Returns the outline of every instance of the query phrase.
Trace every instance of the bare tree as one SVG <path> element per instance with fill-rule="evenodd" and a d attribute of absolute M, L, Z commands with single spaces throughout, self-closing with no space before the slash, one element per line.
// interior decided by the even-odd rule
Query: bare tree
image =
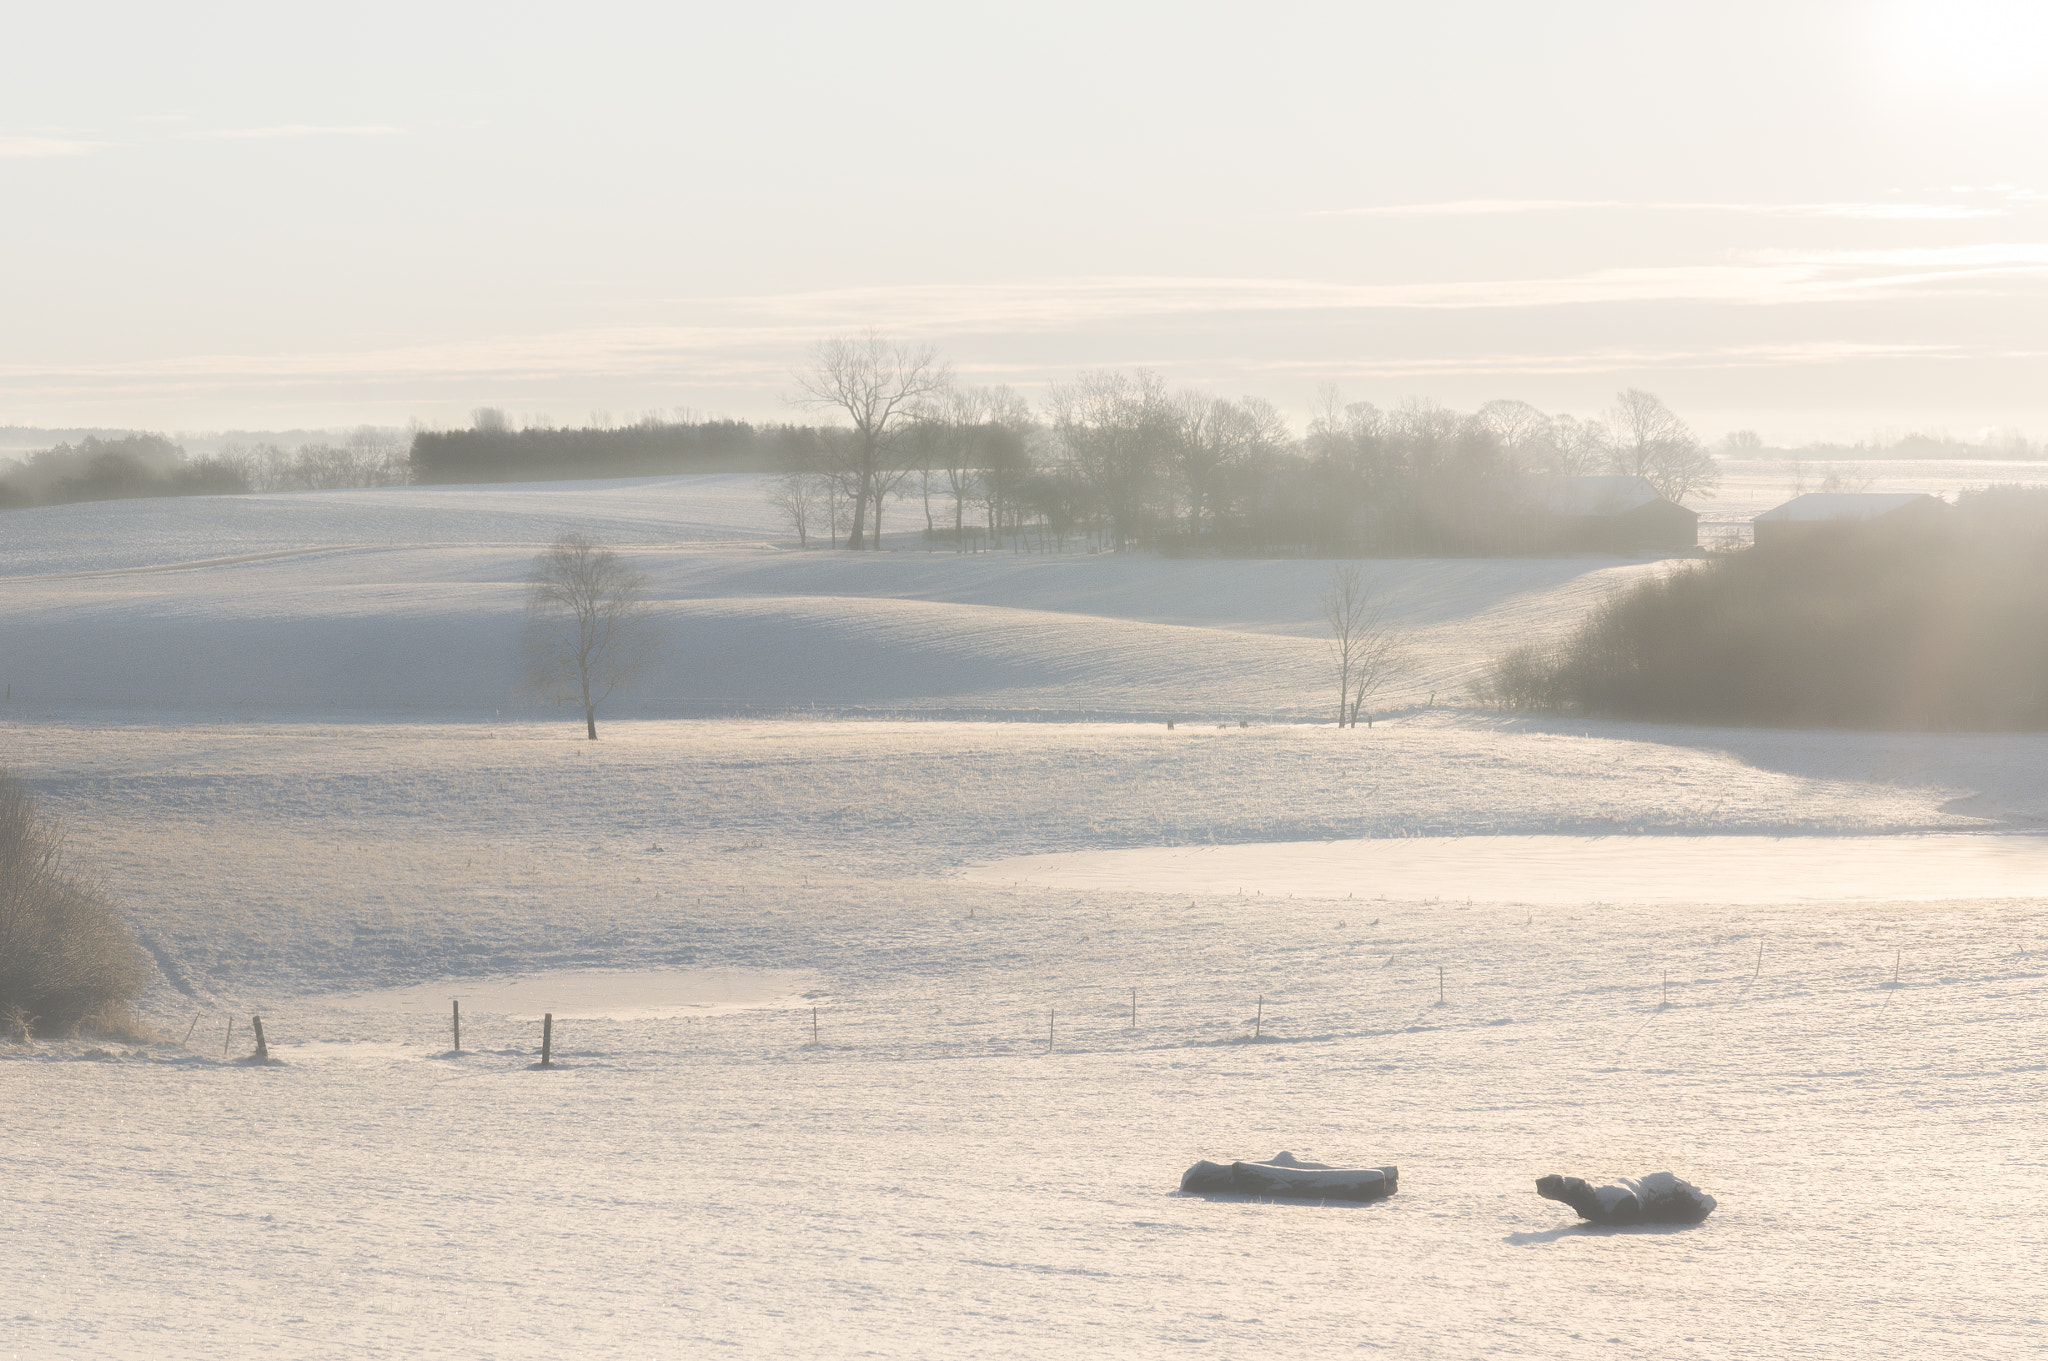
<path fill-rule="evenodd" d="M 799 548 L 808 548 L 808 534 L 826 521 L 826 492 L 824 475 L 810 471 L 794 470 L 782 474 L 769 484 L 767 499 L 771 507 L 781 512 L 799 538 Z"/>
<path fill-rule="evenodd" d="M 802 470 L 815 473 L 818 479 L 815 483 L 824 507 L 824 532 L 830 547 L 841 546 L 848 529 L 853 487 L 860 481 L 858 466 L 858 440 L 853 431 L 834 427 L 818 431 L 807 460 L 796 465 Z"/>
<path fill-rule="evenodd" d="M 1608 416 L 1611 442 L 1610 462 L 1616 472 L 1645 478 L 1664 497 L 1676 503 L 1693 494 L 1710 497 L 1719 482 L 1718 466 L 1712 455 L 1696 439 L 1688 426 L 1655 395 L 1633 387 L 1619 394 Z"/>
<path fill-rule="evenodd" d="M 1557 416 L 1550 424 L 1548 441 L 1549 471 L 1566 476 L 1590 475 L 1609 458 L 1610 439 L 1606 427 L 1597 420 L 1581 420 L 1568 414 Z"/>
<path fill-rule="evenodd" d="M 1157 375 L 1143 370 L 1132 376 L 1115 370 L 1083 373 L 1072 382 L 1051 384 L 1048 398 L 1053 427 L 1065 457 L 1073 463 L 1091 486 L 1100 509 L 1108 516 L 1111 545 L 1119 549 L 1139 534 L 1145 521 L 1148 496 L 1174 442 L 1177 422 L 1163 382 Z"/>
<path fill-rule="evenodd" d="M 918 415 L 906 428 L 904 441 L 910 473 L 915 477 L 925 519 L 924 539 L 929 552 L 937 536 L 936 521 L 932 507 L 932 490 L 944 477 L 948 455 L 947 446 L 952 443 L 951 430 L 942 408 L 935 408 Z"/>
<path fill-rule="evenodd" d="M 1330 646 L 1339 681 L 1339 727 L 1355 727 L 1362 710 L 1370 728 L 1373 715 L 1364 706 L 1382 689 L 1401 664 L 1400 636 L 1387 619 L 1389 603 L 1386 593 L 1372 575 L 1356 564 L 1333 565 L 1318 603 L 1332 633 Z"/>
<path fill-rule="evenodd" d="M 646 593 L 651 581 L 589 534 L 570 531 L 534 559 L 528 578 L 529 589 L 522 643 L 528 679 L 540 693 L 556 702 L 579 697 L 585 714 L 588 740 L 596 740 L 595 711 L 622 682 L 651 663 L 659 642 Z"/>
<path fill-rule="evenodd" d="M 953 534 L 956 552 L 964 552 L 965 506 L 979 491 L 980 468 L 976 457 L 981 441 L 981 429 L 989 411 L 990 399 L 985 389 L 956 386 L 946 394 L 943 418 L 946 437 L 940 444 L 945 487 L 952 500 L 954 512 Z"/>
<path fill-rule="evenodd" d="M 914 348 L 887 340 L 871 329 L 858 337 L 834 337 L 818 344 L 811 369 L 796 375 L 802 405 L 834 409 L 845 414 L 852 423 L 854 436 L 849 452 L 854 477 L 852 523 L 847 546 L 856 550 L 867 546 L 865 529 L 868 506 L 876 506 L 889 488 L 876 485 L 896 431 L 922 405 L 942 391 L 948 382 L 948 370 L 929 346 Z"/>
<path fill-rule="evenodd" d="M 1023 431 L 1003 423 L 992 421 L 979 428 L 976 440 L 976 461 L 980 464 L 978 484 L 986 509 L 988 532 L 995 548 L 1001 549 L 1005 535 L 1021 528 L 1022 492 L 1036 467 L 1031 444 Z"/>
<path fill-rule="evenodd" d="M 915 469 L 907 467 L 886 467 L 877 469 L 871 483 L 873 532 L 872 537 L 874 547 L 880 550 L 882 537 L 882 515 L 884 506 L 890 499 L 905 500 L 911 495 L 910 482 Z"/>
<path fill-rule="evenodd" d="M 1763 457 L 1764 445 L 1759 433 L 1753 429 L 1739 429 L 1726 433 L 1720 442 L 1730 458 L 1750 459 Z"/>
<path fill-rule="evenodd" d="M 1477 416 L 1498 438 L 1502 448 L 1524 467 L 1548 462 L 1551 420 L 1548 416 L 1528 402 L 1509 399 L 1488 401 L 1477 410 Z"/>

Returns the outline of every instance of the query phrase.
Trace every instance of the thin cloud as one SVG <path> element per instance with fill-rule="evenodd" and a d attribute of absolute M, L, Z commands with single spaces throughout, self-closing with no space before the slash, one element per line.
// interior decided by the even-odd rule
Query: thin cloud
<path fill-rule="evenodd" d="M 1960 220 L 2007 216 L 2006 209 L 1989 205 L 1888 202 L 1765 203 L 1535 199 L 1474 199 L 1431 203 L 1375 206 L 1321 211 L 1310 215 L 1392 218 L 1422 218 L 1564 212 L 1625 210 L 1655 212 L 1719 213 L 1776 217 L 1887 220 Z M 2006 197 L 2020 201 L 2026 196 L 2014 194 Z"/>
<path fill-rule="evenodd" d="M 1994 267 L 2048 267 L 2048 243 L 1985 243 L 1971 246 L 1906 248 L 1867 250 L 1760 250 L 1741 253 L 1738 258 L 1770 264 L 1797 264 L 1830 267 L 1852 266 L 1909 269 L 1942 268 L 1961 270 Z"/>
<path fill-rule="evenodd" d="M 1418 217 L 1475 216 L 1625 208 L 1640 206 L 1625 201 L 1605 200 L 1501 199 L 1469 199 L 1443 202 L 1374 206 L 1316 211 L 1312 216 L 1348 216 L 1397 218 Z"/>
<path fill-rule="evenodd" d="M 255 140 L 306 137 L 337 136 L 393 136 L 402 134 L 401 128 L 385 125 L 324 125 L 290 124 L 241 129 L 219 129 L 188 132 L 184 135 L 191 140 Z"/>
<path fill-rule="evenodd" d="M 1820 341 L 1788 344 L 1722 347 L 1703 349 L 1614 349 L 1577 353 L 1495 354 L 1433 358 L 1411 356 L 1332 362 L 1326 360 L 1236 361 L 1248 370 L 1383 378 L 1473 376 L 1495 374 L 1567 375 L 1616 373 L 1652 369 L 1709 370 L 1768 368 L 1892 359 L 1972 359 L 2009 357 L 2002 353 L 1950 345 L 1915 345 Z"/>
<path fill-rule="evenodd" d="M 86 155 L 106 144 L 99 142 L 40 137 L 0 137 L 0 159 L 30 159 Z"/>
<path fill-rule="evenodd" d="M 686 370 L 702 381 L 773 381 L 822 334 L 870 325 L 938 340 L 1083 332 L 1133 323 L 1356 316 L 1375 311 L 1521 309 L 1689 304 L 1753 307 L 1840 304 L 1991 288 L 1990 275 L 2048 276 L 2048 243 L 2006 243 L 1942 249 L 1758 252 L 1712 264 L 1604 270 L 1553 278 L 1341 285 L 1312 279 L 1131 276 L 1022 279 L 1003 283 L 862 288 L 779 295 L 670 300 L 690 324 L 597 327 L 361 351 L 190 355 L 142 363 L 0 363 L 0 384 L 17 393 L 59 394 L 84 388 L 103 394 L 192 392 L 254 387 L 554 380 L 571 377 L 656 378 Z M 1416 356 L 1361 361 L 1390 376 L 1465 373 L 1600 373 L 1651 366 L 1730 368 L 1916 358 L 1983 357 L 1941 347 L 1827 341 L 1797 346 L 1545 353 L 1434 359 Z"/>
<path fill-rule="evenodd" d="M 1616 268 L 1557 277 L 1394 284 L 1339 284 L 1306 279 L 1161 277 L 1157 276 L 1065 278 L 972 285 L 877 287 L 697 302 L 722 304 L 740 317 L 754 316 L 792 326 L 832 327 L 876 324 L 904 330 L 962 334 L 1049 330 L 1150 317 L 1260 313 L 1277 314 L 1388 310 L 1524 309 L 1607 304 L 1688 303 L 1767 306 L 1850 300 L 1965 281 L 1990 271 L 2032 273 L 2048 266 L 2042 245 L 1955 248 L 1951 251 L 1759 252 L 1713 264 Z"/>

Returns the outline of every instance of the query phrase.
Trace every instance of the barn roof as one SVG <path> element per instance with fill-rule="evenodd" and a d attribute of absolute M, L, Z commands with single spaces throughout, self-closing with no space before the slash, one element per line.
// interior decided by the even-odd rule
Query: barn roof
<path fill-rule="evenodd" d="M 1819 492 L 1804 494 L 1755 517 L 1756 521 L 1791 521 L 1800 522 L 1869 520 L 1903 509 L 1924 504 L 1945 505 L 1939 498 L 1923 493 L 1874 493 Z"/>
<path fill-rule="evenodd" d="M 1554 515 L 1577 517 L 1605 516 L 1622 514 L 1663 499 L 1645 478 L 1629 475 L 1534 477 L 1524 480 L 1530 497 L 1536 507 Z"/>

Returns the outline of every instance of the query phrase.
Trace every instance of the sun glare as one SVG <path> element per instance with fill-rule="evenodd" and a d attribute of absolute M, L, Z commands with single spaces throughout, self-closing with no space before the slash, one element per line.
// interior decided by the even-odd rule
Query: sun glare
<path fill-rule="evenodd" d="M 1886 16 L 1880 37 L 1890 63 L 1902 75 L 1965 93 L 2008 94 L 2048 75 L 2048 8 L 2034 0 L 1909 0 L 1894 6 Z"/>

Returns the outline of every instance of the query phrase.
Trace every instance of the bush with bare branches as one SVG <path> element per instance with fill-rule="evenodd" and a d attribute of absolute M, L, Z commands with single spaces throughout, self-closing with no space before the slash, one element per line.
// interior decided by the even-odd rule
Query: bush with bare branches
<path fill-rule="evenodd" d="M 125 1029 L 126 1008 L 147 983 L 148 965 L 134 938 L 100 886 L 71 867 L 64 856 L 60 829 L 39 814 L 34 796 L 20 780 L 0 770 L 0 1020 L 16 1035 L 72 1033 L 80 1028 Z"/>

